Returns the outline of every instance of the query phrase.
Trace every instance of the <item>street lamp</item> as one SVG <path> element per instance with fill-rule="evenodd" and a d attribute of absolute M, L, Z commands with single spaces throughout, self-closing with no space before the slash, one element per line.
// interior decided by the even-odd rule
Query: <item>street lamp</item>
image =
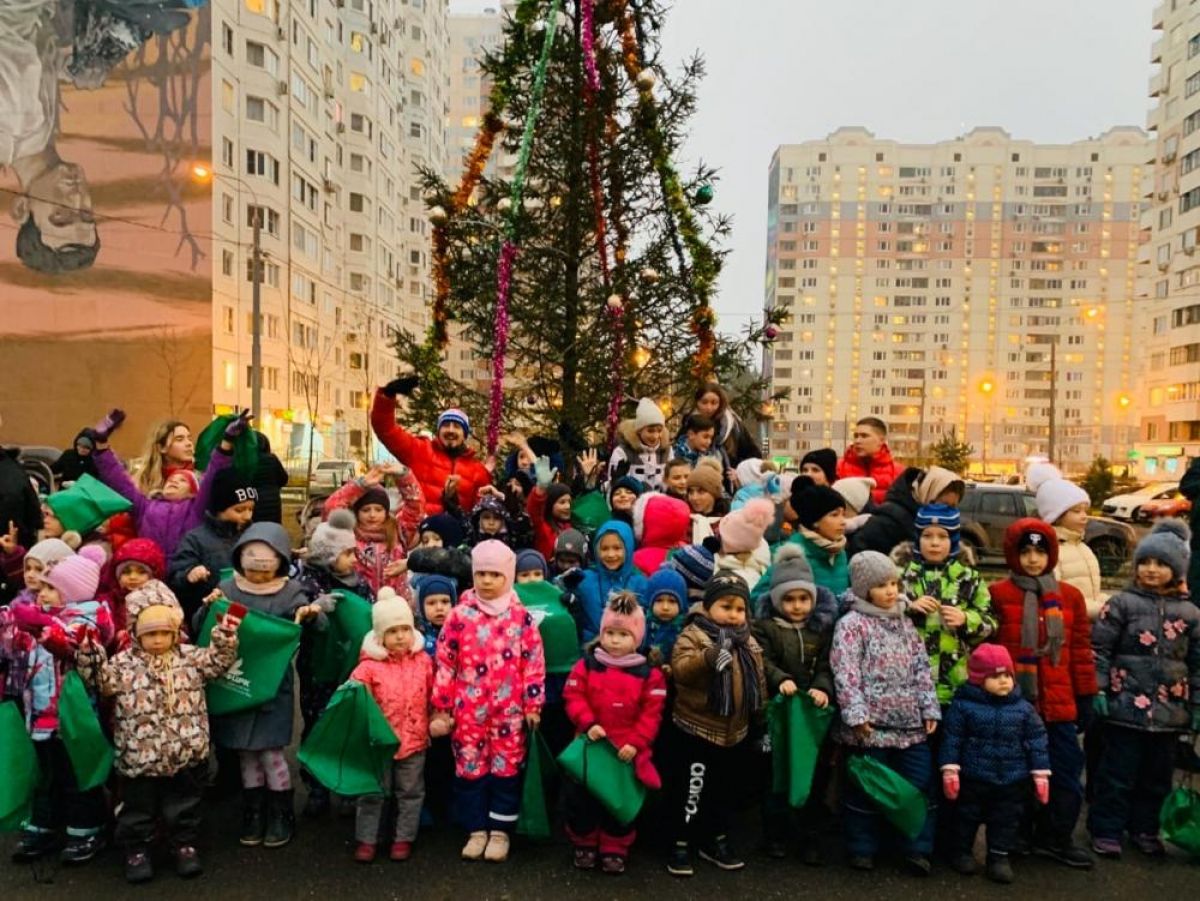
<path fill-rule="evenodd" d="M 982 472 L 986 477 L 987 471 L 987 462 L 990 439 L 989 428 L 989 419 L 991 400 L 991 396 L 995 389 L 995 384 L 991 379 L 985 377 L 979 384 L 979 391 L 984 397 L 983 420 L 982 465 Z"/>
<path fill-rule="evenodd" d="M 250 194 L 254 204 L 252 248 L 252 293 L 251 408 L 255 420 L 261 423 L 261 394 L 262 386 L 261 363 L 261 295 L 262 271 L 261 230 L 263 209 L 253 188 L 238 176 L 215 173 L 209 166 L 199 163 L 192 165 L 191 173 L 193 180 L 199 183 L 208 183 L 217 178 L 228 179 L 244 187 Z"/>

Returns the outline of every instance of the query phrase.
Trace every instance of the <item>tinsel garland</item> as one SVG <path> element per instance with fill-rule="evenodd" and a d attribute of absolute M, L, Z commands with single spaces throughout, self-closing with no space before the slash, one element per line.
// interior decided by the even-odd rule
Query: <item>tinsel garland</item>
<path fill-rule="evenodd" d="M 506 364 L 506 354 L 510 323 L 508 305 L 511 288 L 513 268 L 517 253 L 517 245 L 510 239 L 506 239 L 502 246 L 497 272 L 497 291 L 495 317 L 495 343 L 492 360 L 492 377 L 489 412 L 486 435 L 488 452 L 493 454 L 498 443 L 503 402 L 503 387 Z"/>

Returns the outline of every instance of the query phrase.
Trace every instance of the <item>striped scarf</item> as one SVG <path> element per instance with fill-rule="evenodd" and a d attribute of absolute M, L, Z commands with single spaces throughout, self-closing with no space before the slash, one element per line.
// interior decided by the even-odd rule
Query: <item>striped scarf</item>
<path fill-rule="evenodd" d="M 1049 657 L 1051 665 L 1058 666 L 1065 641 L 1065 630 L 1062 601 L 1058 584 L 1051 573 L 1035 577 L 1013 573 L 1012 582 L 1024 591 L 1021 631 L 1020 649 L 1016 662 L 1017 681 L 1025 698 L 1033 703 L 1038 697 L 1038 663 L 1040 657 Z M 1039 645 L 1040 621 L 1043 617 L 1045 624 L 1046 642 Z"/>
<path fill-rule="evenodd" d="M 742 692 L 741 707 L 748 714 L 754 713 L 761 705 L 757 672 L 754 656 L 749 644 L 751 633 L 748 623 L 734 629 L 719 626 L 703 615 L 692 616 L 691 622 L 713 641 L 717 648 L 730 650 L 733 656 L 733 664 L 721 672 L 713 674 L 709 690 L 709 709 L 720 717 L 731 717 L 735 711 L 733 666 L 740 667 Z"/>

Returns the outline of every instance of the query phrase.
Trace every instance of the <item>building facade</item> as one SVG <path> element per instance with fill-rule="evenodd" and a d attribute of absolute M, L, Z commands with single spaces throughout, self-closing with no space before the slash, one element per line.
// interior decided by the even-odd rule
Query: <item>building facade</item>
<path fill-rule="evenodd" d="M 1147 123 L 1153 135 L 1144 195 L 1141 295 L 1147 310 L 1144 381 L 1138 397 L 1139 433 L 1136 448 L 1138 466 L 1145 477 L 1180 477 L 1190 457 L 1200 456 L 1200 258 L 1196 252 L 1200 227 L 1200 84 L 1200 10 L 1193 4 L 1164 0 L 1154 9 L 1151 61 L 1158 68 L 1149 81 L 1152 106 Z"/>
<path fill-rule="evenodd" d="M 1137 430 L 1133 398 L 1138 369 L 1135 280 L 1147 137 L 1136 127 L 1115 128 L 1096 138 L 1057 146 L 1016 140 L 1000 128 L 977 128 L 960 138 L 924 146 L 881 140 L 865 129 L 850 126 L 819 140 L 779 147 L 770 165 L 766 307 L 788 311 L 780 336 L 766 351 L 764 365 L 776 391 L 786 392 L 769 430 L 772 455 L 797 457 L 810 447 L 845 447 L 856 420 L 873 415 L 889 423 L 892 449 L 902 458 L 916 458 L 951 431 L 975 447 L 974 470 L 1011 471 L 1028 455 L 1050 453 L 1067 469 L 1085 468 L 1096 455 L 1124 457 Z"/>

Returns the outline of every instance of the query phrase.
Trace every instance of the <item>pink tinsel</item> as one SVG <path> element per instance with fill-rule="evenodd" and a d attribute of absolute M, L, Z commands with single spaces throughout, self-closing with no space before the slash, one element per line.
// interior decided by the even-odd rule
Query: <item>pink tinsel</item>
<path fill-rule="evenodd" d="M 624 392 L 624 373 L 625 369 L 624 352 L 624 303 L 617 307 L 610 306 L 606 307 L 607 311 L 611 318 L 611 324 L 614 334 L 614 385 L 607 416 L 607 446 L 610 451 L 615 444 L 617 430 L 619 423 L 620 405 Z"/>
<path fill-rule="evenodd" d="M 594 0 L 582 0 L 581 7 L 581 33 L 580 38 L 582 45 L 586 78 L 589 89 L 593 92 L 600 92 L 600 78 L 597 66 L 595 47 L 594 12 Z"/>
<path fill-rule="evenodd" d="M 494 453 L 498 444 L 503 406 L 503 386 L 506 368 L 506 353 L 510 324 L 508 307 L 514 263 L 517 253 L 517 246 L 512 240 L 506 240 L 502 247 L 497 272 L 497 295 L 493 368 L 487 434 L 487 449 L 489 454 Z"/>

